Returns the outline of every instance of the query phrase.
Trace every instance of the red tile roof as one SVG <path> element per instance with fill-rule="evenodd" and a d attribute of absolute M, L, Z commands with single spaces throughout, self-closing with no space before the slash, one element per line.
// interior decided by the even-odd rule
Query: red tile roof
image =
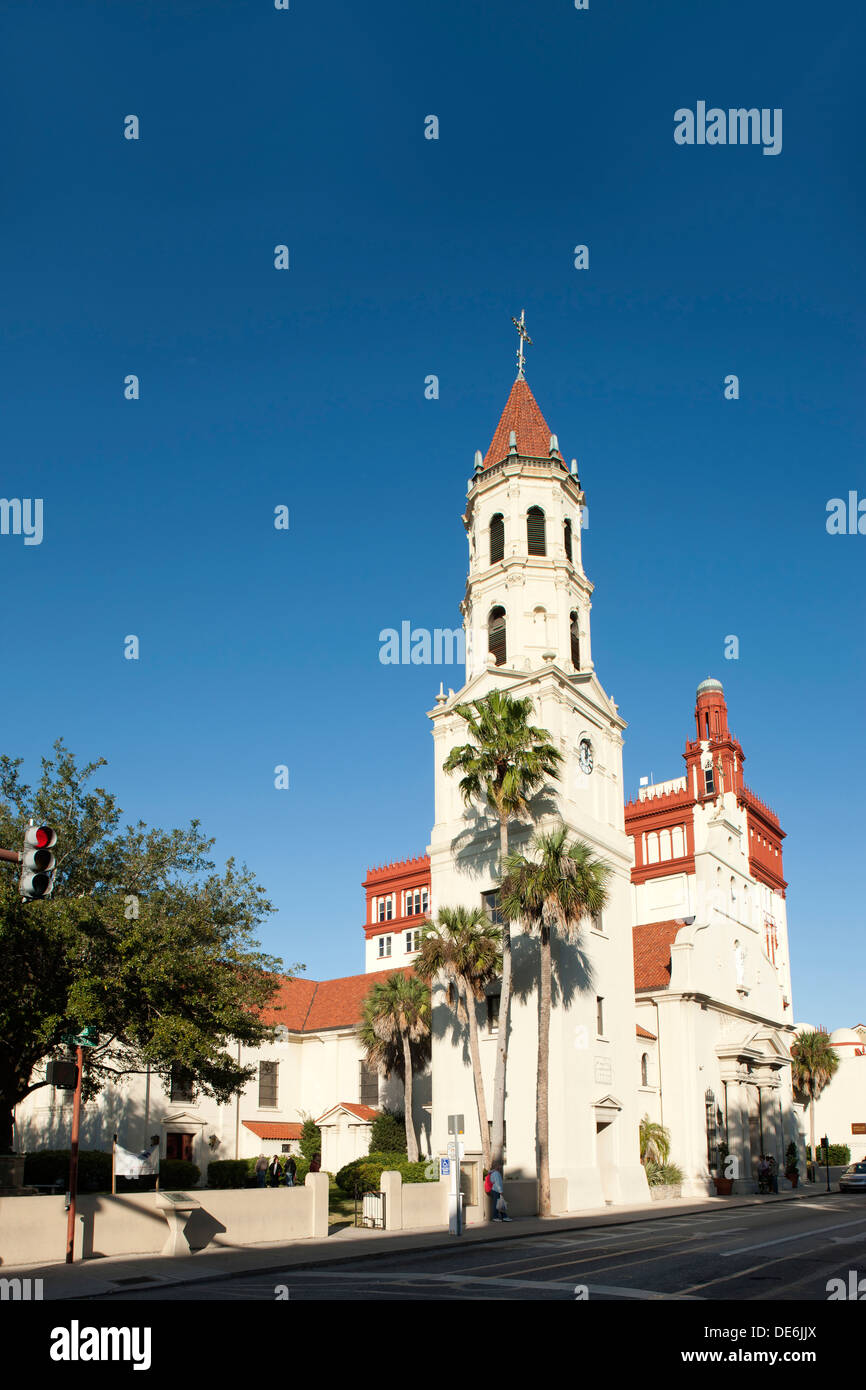
<path fill-rule="evenodd" d="M 329 1105 L 327 1111 L 316 1120 L 317 1126 L 335 1111 L 349 1111 L 351 1115 L 356 1115 L 358 1120 L 374 1120 L 382 1112 L 375 1109 L 373 1105 L 357 1105 L 352 1101 L 339 1101 L 334 1105 Z"/>
<path fill-rule="evenodd" d="M 291 1032 L 310 1033 L 337 1027 L 350 1027 L 360 1022 L 363 1003 L 373 984 L 395 973 L 412 974 L 412 967 L 401 967 L 391 970 L 368 973 L 321 982 L 301 978 L 283 981 L 263 1016 L 268 1025 L 285 1025 Z"/>
<path fill-rule="evenodd" d="M 638 1037 L 651 1040 L 657 1040 L 657 1036 L 646 1030 L 640 1025 L 636 1025 L 636 1033 Z"/>
<path fill-rule="evenodd" d="M 265 1122 L 243 1121 L 243 1125 L 260 1139 L 289 1141 L 300 1139 L 302 1124 L 293 1122 Z"/>
<path fill-rule="evenodd" d="M 500 461 L 508 455 L 510 431 L 515 431 L 518 453 L 525 456 L 548 458 L 551 432 L 526 381 L 518 378 L 513 385 L 484 460 L 484 468 Z"/>
<path fill-rule="evenodd" d="M 671 976 L 671 946 L 683 925 L 682 921 L 669 920 L 656 923 L 642 924 L 633 928 L 635 987 L 637 991 L 651 989 L 668 988 Z"/>

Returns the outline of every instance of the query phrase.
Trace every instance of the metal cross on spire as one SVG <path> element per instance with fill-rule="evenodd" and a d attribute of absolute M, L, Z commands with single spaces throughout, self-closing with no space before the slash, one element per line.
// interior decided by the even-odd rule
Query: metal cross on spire
<path fill-rule="evenodd" d="M 525 328 L 525 311 L 521 309 L 521 315 L 519 320 L 512 316 L 512 321 L 517 329 L 519 336 L 519 343 L 517 355 L 518 379 L 520 380 L 524 379 L 524 342 L 529 345 L 532 345 L 532 341 Z"/>

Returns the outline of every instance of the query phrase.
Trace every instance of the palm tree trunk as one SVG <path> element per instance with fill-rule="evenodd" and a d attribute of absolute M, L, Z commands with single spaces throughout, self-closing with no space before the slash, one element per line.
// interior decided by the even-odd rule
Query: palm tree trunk
<path fill-rule="evenodd" d="M 412 1059 L 408 1035 L 404 1032 L 402 1038 L 404 1061 L 404 1092 L 405 1124 L 407 1143 L 407 1157 L 409 1162 L 417 1162 L 419 1157 L 418 1146 L 413 1117 L 413 1082 Z"/>
<path fill-rule="evenodd" d="M 480 1056 L 475 999 L 465 982 L 463 988 L 468 1020 L 470 1054 L 472 1066 L 484 1166 L 489 1172 L 491 1165 L 491 1146 Z"/>
<path fill-rule="evenodd" d="M 816 1159 L 815 1120 L 815 1098 L 814 1093 L 810 1093 L 809 1107 L 810 1125 L 810 1140 L 811 1148 L 812 1176 L 815 1181 L 817 1164 Z"/>
<path fill-rule="evenodd" d="M 494 1085 L 491 1162 L 501 1166 L 503 1160 L 505 1121 L 506 1073 L 512 980 L 512 966 L 510 924 L 505 921 L 502 926 L 502 973 Z M 507 818 L 500 814 L 500 883 L 504 877 L 506 856 L 508 851 L 508 835 Z"/>
<path fill-rule="evenodd" d="M 543 1217 L 551 1215 L 550 1173 L 549 1164 L 549 1038 L 551 1007 L 551 981 L 552 971 L 551 940 L 549 928 L 542 923 L 540 947 L 540 977 L 538 1031 L 537 1094 L 538 1201 L 538 1214 Z"/>

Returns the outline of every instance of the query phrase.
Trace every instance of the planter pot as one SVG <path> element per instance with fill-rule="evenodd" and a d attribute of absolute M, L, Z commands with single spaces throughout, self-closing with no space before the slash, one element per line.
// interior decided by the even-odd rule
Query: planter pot
<path fill-rule="evenodd" d="M 733 1184 L 733 1179 L 729 1178 L 722 1178 L 718 1177 L 713 1179 L 716 1191 L 718 1196 L 727 1196 L 731 1195 Z"/>
<path fill-rule="evenodd" d="M 798 1187 L 799 1175 L 798 1173 L 793 1173 L 787 1174 L 786 1175 L 791 1185 L 792 1189 L 796 1189 Z"/>
<path fill-rule="evenodd" d="M 682 1188 L 681 1184 L 658 1184 L 650 1187 L 650 1191 L 651 1199 L 655 1201 L 667 1200 L 681 1198 L 682 1194 Z"/>
<path fill-rule="evenodd" d="M 23 1178 L 25 1162 L 25 1155 L 0 1155 L 0 1189 L 7 1188 L 13 1189 L 23 1187 Z"/>

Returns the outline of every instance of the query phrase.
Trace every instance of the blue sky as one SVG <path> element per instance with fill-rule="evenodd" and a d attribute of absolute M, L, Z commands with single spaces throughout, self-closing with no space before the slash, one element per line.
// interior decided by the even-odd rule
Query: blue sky
<path fill-rule="evenodd" d="M 516 3 L 294 0 L 286 13 L 261 0 L 7 4 L 4 15 L 0 422 L 4 496 L 44 498 L 43 544 L 0 536 L 0 583 L 15 607 L 4 648 L 3 747 L 35 771 L 39 755 L 61 732 L 76 752 L 110 759 L 106 779 L 130 818 L 166 825 L 201 817 L 221 856 L 247 860 L 280 908 L 263 933 L 266 945 L 320 978 L 362 969 L 363 878 L 368 865 L 424 851 L 432 819 L 432 742 L 426 717 L 441 680 L 458 687 L 459 670 L 381 666 L 377 634 L 387 626 L 456 626 L 468 559 L 460 515 L 475 448 L 486 449 L 515 373 L 511 315 L 527 309 L 529 382 L 567 457 L 577 456 L 591 512 L 584 561 L 595 587 L 592 654 L 627 721 L 626 791 L 643 775 L 679 776 L 699 679 L 721 677 L 751 785 L 783 821 L 796 1017 L 833 1027 L 863 1019 L 862 770 L 864 766 L 864 536 L 828 536 L 826 501 L 866 487 L 863 462 L 864 192 L 859 57 L 866 21 L 853 5 L 665 3 Z M 783 108 L 783 151 L 674 144 L 674 111 L 697 104 Z M 590 246 L 590 270 L 574 270 L 572 247 Z M 141 377 L 141 399 L 123 400 L 126 374 Z M 290 246 L 291 270 L 272 268 L 277 243 Z M 123 660 L 125 635 L 140 637 L 140 661 Z M 740 660 L 723 660 L 725 635 L 739 635 Z M 290 531 L 273 530 L 276 505 L 290 507 Z M 275 765 L 289 765 L 290 790 L 273 789 Z M 723 399 L 726 374 L 739 375 L 740 400 Z M 440 399 L 424 400 L 426 374 L 440 376 Z M 128 113 L 141 121 L 139 141 L 122 138 Z M 426 115 L 439 116 L 439 141 L 424 140 Z"/>

